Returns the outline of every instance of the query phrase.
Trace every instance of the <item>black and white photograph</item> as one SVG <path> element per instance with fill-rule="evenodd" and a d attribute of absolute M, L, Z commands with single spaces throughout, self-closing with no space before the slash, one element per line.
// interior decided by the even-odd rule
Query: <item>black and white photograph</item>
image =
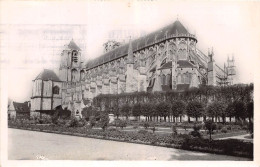
<path fill-rule="evenodd" d="M 175 166 L 189 165 L 208 166 L 226 166 L 258 166 L 259 130 L 259 113 L 257 113 L 259 98 L 257 93 L 260 83 L 259 65 L 260 59 L 260 1 L 195 1 L 143 0 L 90 0 L 72 1 L 68 0 L 52 1 L 13 1 L 3 0 L 0 4 L 0 54 L 1 88 L 1 166 L 84 166 L 94 164 L 98 166 Z"/>

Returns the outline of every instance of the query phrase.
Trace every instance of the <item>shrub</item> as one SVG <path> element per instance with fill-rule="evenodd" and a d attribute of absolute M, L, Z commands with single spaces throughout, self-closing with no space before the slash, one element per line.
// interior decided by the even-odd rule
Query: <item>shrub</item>
<path fill-rule="evenodd" d="M 59 111 L 57 110 L 55 110 L 53 116 L 52 114 L 51 119 L 53 124 L 57 124 L 57 123 L 59 116 Z"/>
<path fill-rule="evenodd" d="M 200 138 L 201 136 L 201 135 L 199 131 L 194 131 L 190 132 L 190 135 L 194 136 L 192 137 L 196 137 Z"/>
<path fill-rule="evenodd" d="M 202 125 L 200 124 L 195 123 L 193 126 L 193 130 L 195 131 L 199 131 L 202 127 Z"/>
<path fill-rule="evenodd" d="M 219 124 L 221 123 L 217 124 L 216 123 L 217 129 L 217 130 L 221 130 L 223 128 L 223 124 Z"/>
<path fill-rule="evenodd" d="M 139 126 L 138 125 L 134 125 L 133 128 L 134 129 L 138 129 Z"/>
<path fill-rule="evenodd" d="M 108 126 L 109 122 L 109 118 L 108 114 L 102 114 L 100 120 L 100 124 L 102 129 L 105 130 Z"/>
<path fill-rule="evenodd" d="M 142 129 L 137 132 L 140 134 L 145 134 L 150 133 L 146 130 L 144 130 Z"/>
<path fill-rule="evenodd" d="M 96 118 L 94 116 L 90 116 L 89 119 L 90 127 L 93 128 L 96 124 Z"/>
<path fill-rule="evenodd" d="M 80 119 L 78 122 L 77 127 L 82 127 L 86 125 L 87 123 L 85 119 Z"/>
<path fill-rule="evenodd" d="M 149 122 L 143 122 L 143 126 L 146 130 L 150 125 Z"/>
<path fill-rule="evenodd" d="M 226 126 L 227 130 L 232 130 L 232 126 L 231 125 L 227 125 L 229 126 Z"/>
<path fill-rule="evenodd" d="M 224 126 L 221 130 L 222 133 L 227 133 L 227 128 L 225 127 Z"/>
<path fill-rule="evenodd" d="M 73 118 L 68 122 L 67 126 L 70 127 L 77 127 L 79 121 L 75 118 Z"/>
<path fill-rule="evenodd" d="M 172 129 L 171 127 L 172 131 L 173 136 L 174 135 L 177 135 L 178 133 L 177 134 L 177 129 L 175 125 L 172 125 Z"/>
<path fill-rule="evenodd" d="M 152 123 L 150 123 L 151 130 L 152 130 L 154 134 L 156 130 L 155 124 L 153 121 Z"/>
<path fill-rule="evenodd" d="M 119 120 L 118 123 L 118 127 L 120 127 L 122 129 L 127 126 L 127 121 L 123 120 Z"/>
<path fill-rule="evenodd" d="M 66 123 L 67 122 L 63 119 L 58 119 L 56 124 L 59 126 L 64 126 Z"/>
<path fill-rule="evenodd" d="M 205 123 L 205 127 L 208 131 L 210 135 L 210 141 L 211 139 L 211 135 L 216 128 L 216 124 L 211 120 L 206 120 Z"/>

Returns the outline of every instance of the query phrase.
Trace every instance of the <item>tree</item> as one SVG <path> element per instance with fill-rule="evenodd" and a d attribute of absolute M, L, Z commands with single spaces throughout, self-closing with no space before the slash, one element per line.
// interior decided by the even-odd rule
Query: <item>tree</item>
<path fill-rule="evenodd" d="M 131 110 L 131 106 L 129 104 L 125 104 L 121 107 L 121 111 L 122 115 L 126 117 L 127 120 L 128 118 L 128 117 L 130 114 Z"/>
<path fill-rule="evenodd" d="M 228 117 L 229 117 L 229 121 L 231 122 L 232 117 L 236 116 L 235 115 L 234 106 L 233 102 L 230 102 L 226 108 L 225 112 Z"/>
<path fill-rule="evenodd" d="M 112 111 L 114 115 L 118 118 L 119 118 L 120 112 L 120 108 L 119 110 L 118 106 L 116 106 L 112 108 Z"/>
<path fill-rule="evenodd" d="M 253 117 L 254 113 L 253 115 L 254 109 L 254 102 L 253 101 L 248 103 L 247 104 L 246 109 L 248 118 L 250 123 L 251 122 L 252 122 Z"/>
<path fill-rule="evenodd" d="M 196 122 L 197 121 L 199 116 L 200 118 L 204 112 L 204 110 L 203 106 L 200 102 L 196 101 L 191 101 L 191 103 L 190 101 L 186 107 L 186 112 L 189 118 L 190 117 L 196 118 Z M 189 121 L 190 123 L 190 120 Z"/>
<path fill-rule="evenodd" d="M 183 116 L 185 109 L 185 103 L 183 101 L 179 100 L 178 101 L 174 101 L 172 104 L 172 109 L 171 107 L 172 111 L 172 115 L 175 117 L 180 117 L 180 123 L 181 121 L 181 117 Z"/>
<path fill-rule="evenodd" d="M 135 104 L 134 105 L 132 111 L 132 115 L 136 117 L 136 118 L 140 117 L 141 113 L 141 104 L 137 103 Z"/>
<path fill-rule="evenodd" d="M 81 113 L 83 117 L 84 118 L 88 120 L 90 117 L 91 116 L 95 115 L 97 112 L 95 108 L 96 107 L 90 106 L 88 107 L 83 108 L 82 112 Z"/>
<path fill-rule="evenodd" d="M 235 101 L 234 104 L 234 109 L 236 120 L 242 119 L 245 120 L 246 116 L 246 111 L 245 104 L 241 101 Z"/>
<path fill-rule="evenodd" d="M 218 101 L 216 101 L 210 104 L 209 105 L 207 108 L 207 116 L 212 117 L 212 120 L 213 122 L 214 120 L 213 118 L 216 117 L 216 118 L 220 116 L 222 117 L 224 123 L 225 121 L 225 115 L 226 117 L 225 111 L 225 107 L 223 103 Z"/>
<path fill-rule="evenodd" d="M 210 139 L 211 141 L 211 136 L 212 132 L 216 129 L 216 124 L 211 120 L 206 120 L 205 122 L 205 126 L 208 131 L 210 135 Z"/>
<path fill-rule="evenodd" d="M 148 117 L 148 120 L 150 116 L 154 115 L 154 111 L 153 104 L 149 103 L 145 103 L 141 104 L 140 108 L 141 112 L 141 116 L 142 115 L 146 117 L 146 121 Z"/>
<path fill-rule="evenodd" d="M 159 116 L 164 117 L 164 121 L 166 121 L 166 117 L 170 115 L 171 109 L 171 105 L 169 103 L 165 102 L 161 102 L 157 104 L 156 109 L 157 112 Z"/>
<path fill-rule="evenodd" d="M 108 114 L 104 113 L 102 113 L 100 119 L 100 124 L 102 129 L 105 130 L 108 126 L 109 122 L 109 118 Z"/>

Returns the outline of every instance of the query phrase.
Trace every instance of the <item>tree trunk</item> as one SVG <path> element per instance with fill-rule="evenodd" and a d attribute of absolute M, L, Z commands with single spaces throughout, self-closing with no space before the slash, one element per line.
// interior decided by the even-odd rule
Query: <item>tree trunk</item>
<path fill-rule="evenodd" d="M 188 115 L 188 121 L 190 124 L 190 117 Z"/>
<path fill-rule="evenodd" d="M 172 117 L 170 116 L 168 116 L 168 122 L 171 122 L 170 118 Z"/>
<path fill-rule="evenodd" d="M 164 116 L 164 120 L 166 123 L 166 116 Z"/>
<path fill-rule="evenodd" d="M 196 123 L 198 121 L 198 117 L 194 117 L 196 118 Z"/>
<path fill-rule="evenodd" d="M 232 117 L 230 115 L 229 119 L 230 123 L 232 121 Z"/>
<path fill-rule="evenodd" d="M 203 116 L 203 121 L 206 121 L 206 116 Z"/>
<path fill-rule="evenodd" d="M 180 116 L 180 122 L 182 122 L 182 116 Z"/>
<path fill-rule="evenodd" d="M 223 124 L 227 121 L 226 120 L 225 116 L 222 116 L 222 120 Z"/>
<path fill-rule="evenodd" d="M 158 120 L 159 122 L 158 116 L 156 116 L 157 118 L 156 117 L 158 123 Z"/>

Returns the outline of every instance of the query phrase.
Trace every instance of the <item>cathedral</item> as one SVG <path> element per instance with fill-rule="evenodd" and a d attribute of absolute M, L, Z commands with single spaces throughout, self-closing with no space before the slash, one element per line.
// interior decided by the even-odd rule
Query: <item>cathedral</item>
<path fill-rule="evenodd" d="M 72 111 L 72 115 L 80 115 L 83 108 L 90 105 L 91 99 L 100 94 L 114 94 L 138 92 L 145 91 L 149 92 L 162 91 L 171 91 L 169 90 L 182 91 L 194 87 L 198 87 L 201 85 L 208 85 L 221 86 L 233 84 L 233 80 L 235 73 L 234 62 L 234 58 L 227 60 L 227 65 L 222 68 L 215 63 L 214 58 L 214 53 L 213 49 L 209 50 L 207 55 L 201 52 L 196 46 L 198 41 L 195 35 L 189 33 L 178 19 L 172 24 L 137 39 L 130 40 L 129 43 L 121 44 L 115 41 L 110 41 L 106 43 L 104 53 L 98 57 L 85 63 L 81 62 L 81 50 L 73 40 L 65 47 L 61 54 L 61 59 L 58 78 L 61 82 L 61 106 Z"/>

